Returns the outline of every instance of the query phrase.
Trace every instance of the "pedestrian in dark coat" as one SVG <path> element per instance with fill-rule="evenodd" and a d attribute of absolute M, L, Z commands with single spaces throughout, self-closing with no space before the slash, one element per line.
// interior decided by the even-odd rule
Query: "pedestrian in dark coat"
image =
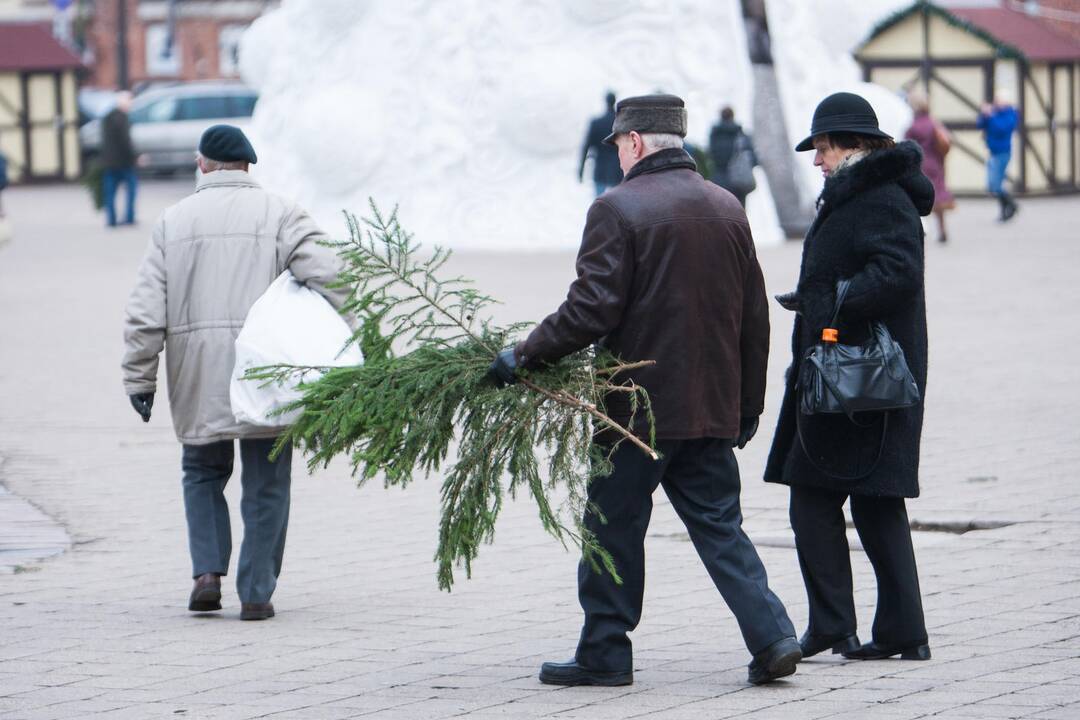
<path fill-rule="evenodd" d="M 122 92 L 118 95 L 116 107 L 107 114 L 102 122 L 102 140 L 100 160 L 103 168 L 103 200 L 107 226 L 112 227 L 117 225 L 115 199 L 119 186 L 122 182 L 126 188 L 126 212 L 124 224 L 135 224 L 135 204 L 138 182 L 136 169 L 137 155 L 132 141 L 129 116 L 132 99 L 130 93 Z"/>
<path fill-rule="evenodd" d="M 733 178 L 730 170 L 733 161 L 738 153 L 748 153 L 750 170 L 759 165 L 752 139 L 734 119 L 734 110 L 725 106 L 721 111 L 721 120 L 711 129 L 708 149 L 712 167 L 710 180 L 732 193 L 744 208 L 749 191 L 741 183 L 747 182 L 746 178 Z"/>
<path fill-rule="evenodd" d="M 7 186 L 9 181 L 8 180 L 7 166 L 8 162 L 6 156 L 0 151 L 0 197 L 2 197 L 2 192 Z M 4 218 L 4 212 L 2 202 L 0 200 L 0 218 Z"/>
<path fill-rule="evenodd" d="M 927 370 L 927 334 L 924 295 L 924 231 L 919 217 L 930 213 L 934 202 L 933 184 L 920 172 L 921 152 L 914 142 L 895 143 L 879 129 L 872 107 L 858 95 L 839 93 L 823 100 L 815 113 L 812 133 L 796 150 L 816 149 L 815 163 L 827 175 L 816 218 L 806 236 L 797 290 L 778 298 L 785 307 L 796 310 L 792 344 L 793 362 L 764 479 L 791 486 L 791 519 L 810 604 L 810 625 L 802 640 L 804 657 L 833 647 L 849 657 L 874 658 L 895 655 L 922 659 L 930 656 L 904 499 L 917 497 L 923 405 L 888 412 L 887 430 L 882 413 L 861 413 L 858 427 L 844 415 L 804 415 L 798 408 L 799 365 L 808 349 L 820 341 L 834 311 L 837 281 L 848 278 L 852 285 L 840 313 L 839 338 L 846 345 L 866 341 L 869 321 L 882 321 L 903 350 L 920 391 L 925 398 Z M 860 647 L 857 639 L 851 573 L 842 506 L 850 496 L 853 519 L 878 579 L 879 600 L 872 642 Z"/>
<path fill-rule="evenodd" d="M 585 617 L 575 657 L 567 663 L 543 663 L 540 681 L 563 685 L 622 685 L 632 683 L 632 649 L 629 635 L 641 618 L 645 576 L 644 543 L 655 489 L 661 484 L 684 523 L 707 570 L 738 621 L 745 643 L 753 656 L 748 679 L 757 685 L 793 673 L 801 652 L 783 604 L 769 588 L 765 568 L 741 526 L 740 481 L 733 448 L 742 448 L 753 436 L 764 401 L 769 325 L 763 278 L 745 213 L 730 194 L 702 178 L 683 148 L 687 116 L 682 99 L 661 94 L 622 100 L 608 141 L 616 143 L 626 180 L 597 199 L 589 210 L 577 263 L 578 275 L 564 303 L 515 348 L 502 351 L 491 369 L 500 382 L 514 382 L 514 368 L 553 361 L 598 342 L 625 360 L 652 360 L 656 363 L 624 374 L 648 392 L 654 409 L 658 460 L 625 442 L 614 450 L 612 474 L 590 481 L 585 525 L 612 557 L 623 584 L 581 562 L 579 569 L 579 597 Z M 607 402 L 608 414 L 626 427 L 632 410 L 622 396 Z M 633 429 L 647 434 L 647 419 L 638 417 Z"/>
<path fill-rule="evenodd" d="M 615 95 L 609 92 L 605 98 L 607 106 L 606 112 L 590 121 L 581 150 L 578 175 L 579 181 L 583 181 L 586 160 L 591 155 L 593 159 L 593 178 L 596 197 L 621 182 L 623 175 L 616 149 L 602 140 L 610 134 L 615 117 Z"/>

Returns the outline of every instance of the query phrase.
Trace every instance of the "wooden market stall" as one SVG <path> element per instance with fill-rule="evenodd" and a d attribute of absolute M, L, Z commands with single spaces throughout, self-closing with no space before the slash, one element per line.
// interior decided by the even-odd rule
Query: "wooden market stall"
<path fill-rule="evenodd" d="M 854 54 L 862 68 L 864 79 L 901 92 L 920 84 L 929 98 L 931 111 L 954 135 L 953 151 L 946 157 L 950 188 L 961 194 L 985 193 L 985 164 L 987 153 L 976 120 L 980 106 L 1001 90 L 1011 97 L 1022 119 L 1015 138 L 1009 175 L 1017 192 L 1028 194 L 1080 193 L 1080 42 L 1056 31 L 1040 19 L 1004 6 L 945 7 L 921 0 L 883 20 Z"/>
<path fill-rule="evenodd" d="M 8 159 L 8 173 L 12 182 L 54 181 L 76 179 L 80 173 L 76 72 L 82 65 L 75 55 L 53 38 L 47 26 L 39 23 L 0 23 L 0 150 Z"/>

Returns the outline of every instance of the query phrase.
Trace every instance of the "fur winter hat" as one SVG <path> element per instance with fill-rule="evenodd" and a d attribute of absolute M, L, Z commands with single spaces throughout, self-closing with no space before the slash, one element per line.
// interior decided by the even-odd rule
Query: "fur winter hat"
<path fill-rule="evenodd" d="M 677 96 L 666 94 L 654 94 L 623 99 L 616 105 L 616 114 L 611 134 L 604 139 L 605 144 L 614 145 L 614 138 L 619 134 L 628 132 L 674 134 L 685 138 L 687 130 L 687 114 L 684 101 Z"/>

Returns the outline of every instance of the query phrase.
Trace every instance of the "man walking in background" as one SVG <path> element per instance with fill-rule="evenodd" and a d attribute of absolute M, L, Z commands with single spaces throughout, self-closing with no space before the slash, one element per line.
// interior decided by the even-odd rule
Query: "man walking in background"
<path fill-rule="evenodd" d="M 1006 222 L 1014 216 L 1018 209 L 1016 202 L 1005 188 L 1006 172 L 1011 158 L 1012 144 L 1012 135 L 1018 124 L 1018 114 L 1004 91 L 999 90 L 995 95 L 993 104 L 983 104 L 977 122 L 977 127 L 983 130 L 984 138 L 989 154 L 987 162 L 987 183 L 989 192 L 998 198 L 1000 207 L 999 222 Z"/>
<path fill-rule="evenodd" d="M 305 211 L 293 203 L 264 191 L 246 171 L 257 155 L 240 129 L 220 124 L 205 131 L 199 145 L 198 165 L 202 173 L 194 194 L 166 210 L 156 224 L 127 306 L 125 326 L 124 386 L 133 407 L 145 421 L 149 421 L 156 391 L 159 354 L 165 349 L 173 426 L 182 445 L 183 490 L 194 582 L 188 609 L 197 612 L 221 610 L 220 577 L 228 573 L 231 551 L 230 515 L 223 492 L 233 470 L 234 439 L 240 439 L 243 535 L 237 574 L 242 620 L 258 620 L 275 616 L 271 600 L 281 568 L 289 514 L 292 453 L 287 446 L 275 460 L 269 457 L 280 429 L 237 423 L 231 410 L 229 386 L 235 363 L 234 342 L 252 305 L 285 268 L 340 309 L 349 291 L 327 288 L 339 275 L 339 258 L 317 241 L 326 238 Z"/>
<path fill-rule="evenodd" d="M 586 616 L 574 660 L 542 664 L 540 682 L 561 685 L 630 685 L 634 679 L 630 633 L 641 619 L 645 576 L 645 541 L 655 488 L 661 484 L 684 523 L 706 569 L 735 616 L 752 657 L 748 681 L 758 685 L 794 673 L 801 654 L 793 626 L 780 599 L 769 589 L 765 568 L 741 525 L 739 468 L 732 448 L 743 448 L 755 434 L 763 407 L 769 340 L 769 314 L 762 275 L 746 215 L 730 194 L 703 179 L 683 147 L 687 118 L 683 100 L 672 95 L 652 95 L 621 100 L 608 142 L 614 144 L 626 179 L 596 200 L 589 209 L 577 263 L 578 276 L 563 304 L 515 348 L 503 350 L 490 369 L 498 383 L 514 383 L 517 368 L 550 363 L 597 342 L 625 361 L 653 360 L 656 364 L 627 372 L 625 379 L 645 388 L 651 398 L 659 461 L 626 442 L 614 449 L 612 473 L 589 483 L 585 525 L 611 554 L 623 584 L 581 560 L 578 575 L 579 600 Z M 648 437 L 648 419 L 635 411 L 624 393 L 605 399 L 610 417 Z"/>
<path fill-rule="evenodd" d="M 579 168 L 579 182 L 583 181 L 586 159 L 591 154 L 593 158 L 593 176 L 596 197 L 621 182 L 623 176 L 617 152 L 614 147 L 603 142 L 604 138 L 609 134 L 615 117 L 615 105 L 616 99 L 614 93 L 609 92 L 606 96 L 607 111 L 602 115 L 592 120 L 587 131 L 581 153 Z"/>
<path fill-rule="evenodd" d="M 101 161 L 103 169 L 103 199 L 107 226 L 112 227 L 118 225 L 115 205 L 116 195 L 121 182 L 126 186 L 126 213 L 123 224 L 135 224 L 135 204 L 138 180 L 136 171 L 137 157 L 131 137 L 129 115 L 132 99 L 131 93 L 125 91 L 118 94 L 116 106 L 103 118 L 102 129 Z"/>

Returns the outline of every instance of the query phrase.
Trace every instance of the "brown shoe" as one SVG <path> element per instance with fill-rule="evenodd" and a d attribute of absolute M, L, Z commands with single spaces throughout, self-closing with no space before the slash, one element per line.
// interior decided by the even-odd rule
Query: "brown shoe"
<path fill-rule="evenodd" d="M 242 603 L 240 619 L 245 621 L 250 620 L 262 620 L 274 617 L 275 613 L 274 608 L 272 603 L 269 602 L 265 603 Z"/>
<path fill-rule="evenodd" d="M 222 610 L 220 602 L 221 596 L 220 581 L 219 576 L 213 573 L 206 573 L 196 578 L 189 600 L 189 611 L 196 612 L 207 612 Z"/>

